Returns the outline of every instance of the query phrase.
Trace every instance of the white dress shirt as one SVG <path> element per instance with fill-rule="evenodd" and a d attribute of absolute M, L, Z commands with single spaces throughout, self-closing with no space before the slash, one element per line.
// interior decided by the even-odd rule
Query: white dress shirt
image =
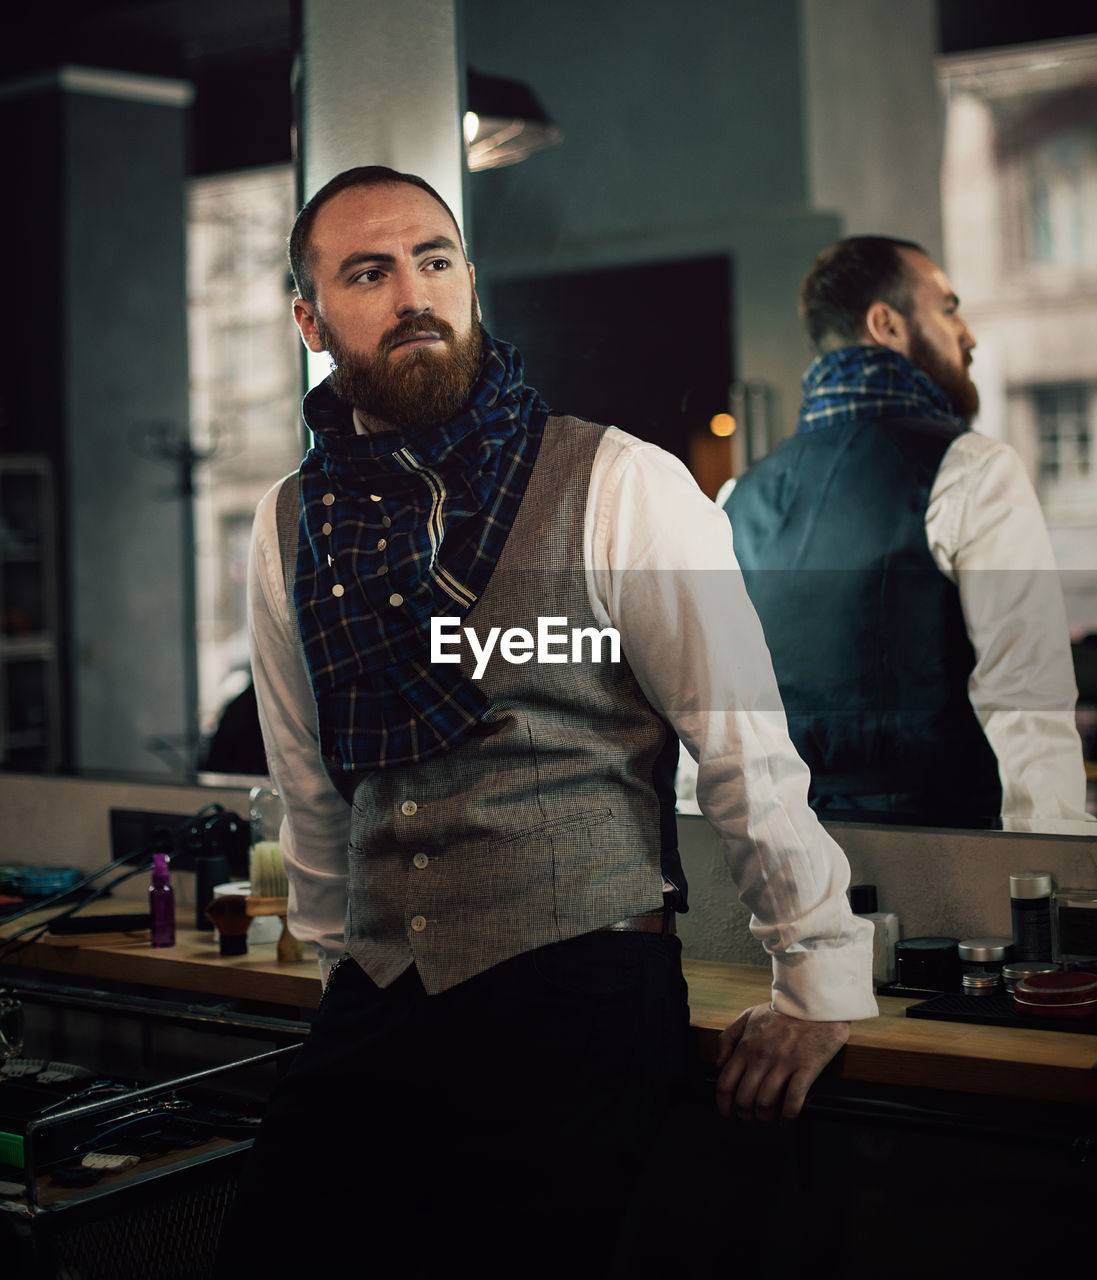
<path fill-rule="evenodd" d="M 958 587 L 965 626 L 977 658 L 968 685 L 970 701 L 997 759 L 1003 794 L 1002 815 L 1011 819 L 1087 821 L 1084 757 L 1075 719 L 1077 692 L 1061 586 L 1042 510 L 1019 456 L 1010 445 L 968 430 L 956 437 L 945 453 L 930 493 L 925 522 L 927 545 L 940 571 Z M 722 508 L 733 486 L 732 480 L 717 494 L 716 505 Z M 683 788 L 689 791 L 689 762 L 682 769 Z"/>
<path fill-rule="evenodd" d="M 871 978 L 873 926 L 851 914 L 847 899 L 848 861 L 807 805 L 808 771 L 791 745 L 764 637 L 735 562 L 728 519 L 700 490 L 681 462 L 655 446 L 613 429 L 606 431 L 594 460 L 585 515 L 584 550 L 588 596 L 599 625 L 617 628 L 624 656 L 653 708 L 671 724 L 698 764 L 697 790 L 701 807 L 718 832 L 734 881 L 753 916 L 750 929 L 773 958 L 773 1007 L 797 1017 L 830 1021 L 875 1015 Z M 316 943 L 324 969 L 342 952 L 349 808 L 328 780 L 319 755 L 314 699 L 287 606 L 275 519 L 277 485 L 259 503 L 253 536 L 248 585 L 254 680 L 271 772 L 287 807 L 281 848 L 290 883 L 290 923 L 296 937 Z"/>

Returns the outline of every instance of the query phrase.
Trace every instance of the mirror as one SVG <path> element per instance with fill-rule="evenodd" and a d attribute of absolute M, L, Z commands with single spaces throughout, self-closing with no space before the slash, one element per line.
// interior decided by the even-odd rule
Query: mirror
<path fill-rule="evenodd" d="M 526 78 L 564 129 L 565 142 L 517 166 L 468 175 L 464 218 L 484 299 L 501 299 L 522 280 L 627 269 L 642 276 L 645 267 L 719 257 L 728 261 L 729 403 L 738 406 L 739 431 L 727 441 L 679 442 L 698 475 L 720 451 L 728 469 L 758 456 L 784 432 L 798 405 L 800 374 L 809 357 L 793 305 L 801 276 L 818 249 L 854 226 L 868 225 L 921 240 L 952 264 L 985 251 L 981 240 L 954 245 L 939 224 L 937 193 L 944 134 L 933 126 L 938 110 L 934 5 L 927 0 L 900 14 L 890 11 L 858 34 L 865 67 L 887 66 L 886 51 L 901 41 L 913 68 L 902 119 L 879 120 L 877 112 L 859 110 L 874 82 L 850 83 L 836 72 L 827 52 L 850 40 L 841 4 L 804 22 L 797 6 L 714 6 L 702 35 L 684 23 L 668 32 L 664 7 L 653 0 L 631 6 L 627 25 L 597 11 L 548 7 L 515 13 L 513 5 L 489 0 L 463 8 L 467 60 L 486 72 Z M 238 44 L 259 47 L 281 71 L 242 105 L 255 81 L 238 77 L 232 98 L 212 81 L 212 5 L 199 4 L 172 20 L 195 28 L 167 34 L 199 51 L 190 67 L 176 58 L 160 64 L 137 42 L 141 70 L 192 78 L 198 89 L 193 112 L 196 146 L 215 174 L 288 163 L 288 126 L 281 136 L 285 155 L 248 155 L 230 136 L 269 131 L 271 119 L 289 113 L 290 22 L 281 5 L 271 5 L 263 40 L 241 30 Z M 128 722 L 143 741 L 159 737 L 180 752 L 142 755 L 141 773 L 190 773 L 193 730 L 180 706 L 201 683 L 196 669 L 190 690 L 173 687 Z M 136 586 L 116 625 L 139 630 L 155 617 L 161 593 L 178 590 L 178 558 L 167 552 Z M 1054 442 L 1068 475 L 1067 423 L 1079 420 L 1065 404 L 1047 411 L 1029 410 L 1034 472 L 1045 465 L 1039 441 Z M 228 513 L 193 531 L 203 550 L 220 521 L 227 551 L 212 556 L 237 575 L 246 527 Z M 1052 244 L 1057 227 L 1072 225 L 1054 181 L 1045 181 L 1045 220 L 1038 245 Z M 176 547 L 189 536 L 165 500 L 131 536 L 144 539 L 168 525 Z M 70 618 L 68 695 L 75 695 L 86 638 L 87 614 Z M 237 343 L 215 344 L 221 359 L 250 367 L 249 343 L 270 342 L 237 321 Z M 1077 529 L 1097 519 L 1097 496 L 1063 492 Z M 149 460 L 137 483 L 149 493 L 187 483 Z M 258 419 L 241 434 L 240 457 L 268 448 Z M 669 329 L 692 323 L 692 311 L 671 299 L 662 304 Z M 586 304 L 619 321 L 619 301 L 609 289 Z M 1013 393 L 1002 348 L 996 397 L 1004 406 Z M 264 487 L 297 463 L 271 453 Z M 217 429 L 187 441 L 198 454 L 212 449 Z M 201 489 L 211 468 L 192 458 L 190 481 Z M 986 404 L 994 366 L 989 352 L 979 380 Z M 239 618 L 216 641 L 228 654 Z M 144 312 L 144 325 L 159 324 L 168 307 Z M 111 246 L 116 271 L 125 260 L 125 243 Z M 103 760 L 77 756 L 80 767 L 99 768 Z M 90 329 L 97 317 L 85 307 L 79 317 Z M 142 660 L 157 661 L 162 654 L 154 643 Z M 156 420 L 155 396 L 141 412 Z M 1094 264 L 1085 257 L 1076 267 L 1084 275 Z M 281 345 L 279 359 L 297 365 Z"/>

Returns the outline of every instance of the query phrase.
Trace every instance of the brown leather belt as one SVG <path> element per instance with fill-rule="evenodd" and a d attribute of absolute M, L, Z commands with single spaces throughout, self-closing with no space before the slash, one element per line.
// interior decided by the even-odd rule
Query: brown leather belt
<path fill-rule="evenodd" d="M 661 908 L 653 911 L 626 918 L 603 927 L 598 931 L 633 931 L 674 934 L 676 930 L 675 912 Z"/>

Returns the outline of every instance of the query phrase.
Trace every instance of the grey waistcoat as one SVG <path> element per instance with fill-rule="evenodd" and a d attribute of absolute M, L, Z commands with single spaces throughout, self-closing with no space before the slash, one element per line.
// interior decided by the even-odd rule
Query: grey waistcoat
<path fill-rule="evenodd" d="M 346 949 L 380 987 L 387 986 L 414 961 L 427 992 L 438 993 L 516 954 L 571 937 L 662 905 L 660 814 L 652 773 L 669 729 L 647 702 L 624 658 L 611 664 L 608 643 L 596 663 L 587 642 L 582 663 L 507 662 L 495 651 L 478 683 L 493 705 L 474 733 L 451 750 L 421 763 L 362 776 L 354 791 L 349 860 Z M 566 619 L 555 631 L 600 627 L 590 608 L 583 571 L 583 527 L 591 468 L 604 428 L 574 418 L 551 417 L 520 509 L 488 587 L 461 625 L 473 628 L 482 644 L 492 627 L 524 629 L 536 637 L 538 617 Z M 475 663 L 467 642 L 461 645 L 461 670 L 471 679 Z M 570 644 L 553 651 L 570 656 Z"/>

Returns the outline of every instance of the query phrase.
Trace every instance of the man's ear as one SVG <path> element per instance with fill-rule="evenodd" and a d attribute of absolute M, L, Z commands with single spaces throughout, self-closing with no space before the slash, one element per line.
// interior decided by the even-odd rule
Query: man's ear
<path fill-rule="evenodd" d="M 886 347 L 904 355 L 908 355 L 909 343 L 909 326 L 904 316 L 887 302 L 877 301 L 870 306 L 865 316 L 864 331 L 866 339 L 872 344 Z"/>
<path fill-rule="evenodd" d="M 298 297 L 293 300 L 293 311 L 294 319 L 300 331 L 304 343 L 309 350 L 315 353 L 323 352 L 325 348 L 317 330 L 315 310 L 313 305 Z"/>

